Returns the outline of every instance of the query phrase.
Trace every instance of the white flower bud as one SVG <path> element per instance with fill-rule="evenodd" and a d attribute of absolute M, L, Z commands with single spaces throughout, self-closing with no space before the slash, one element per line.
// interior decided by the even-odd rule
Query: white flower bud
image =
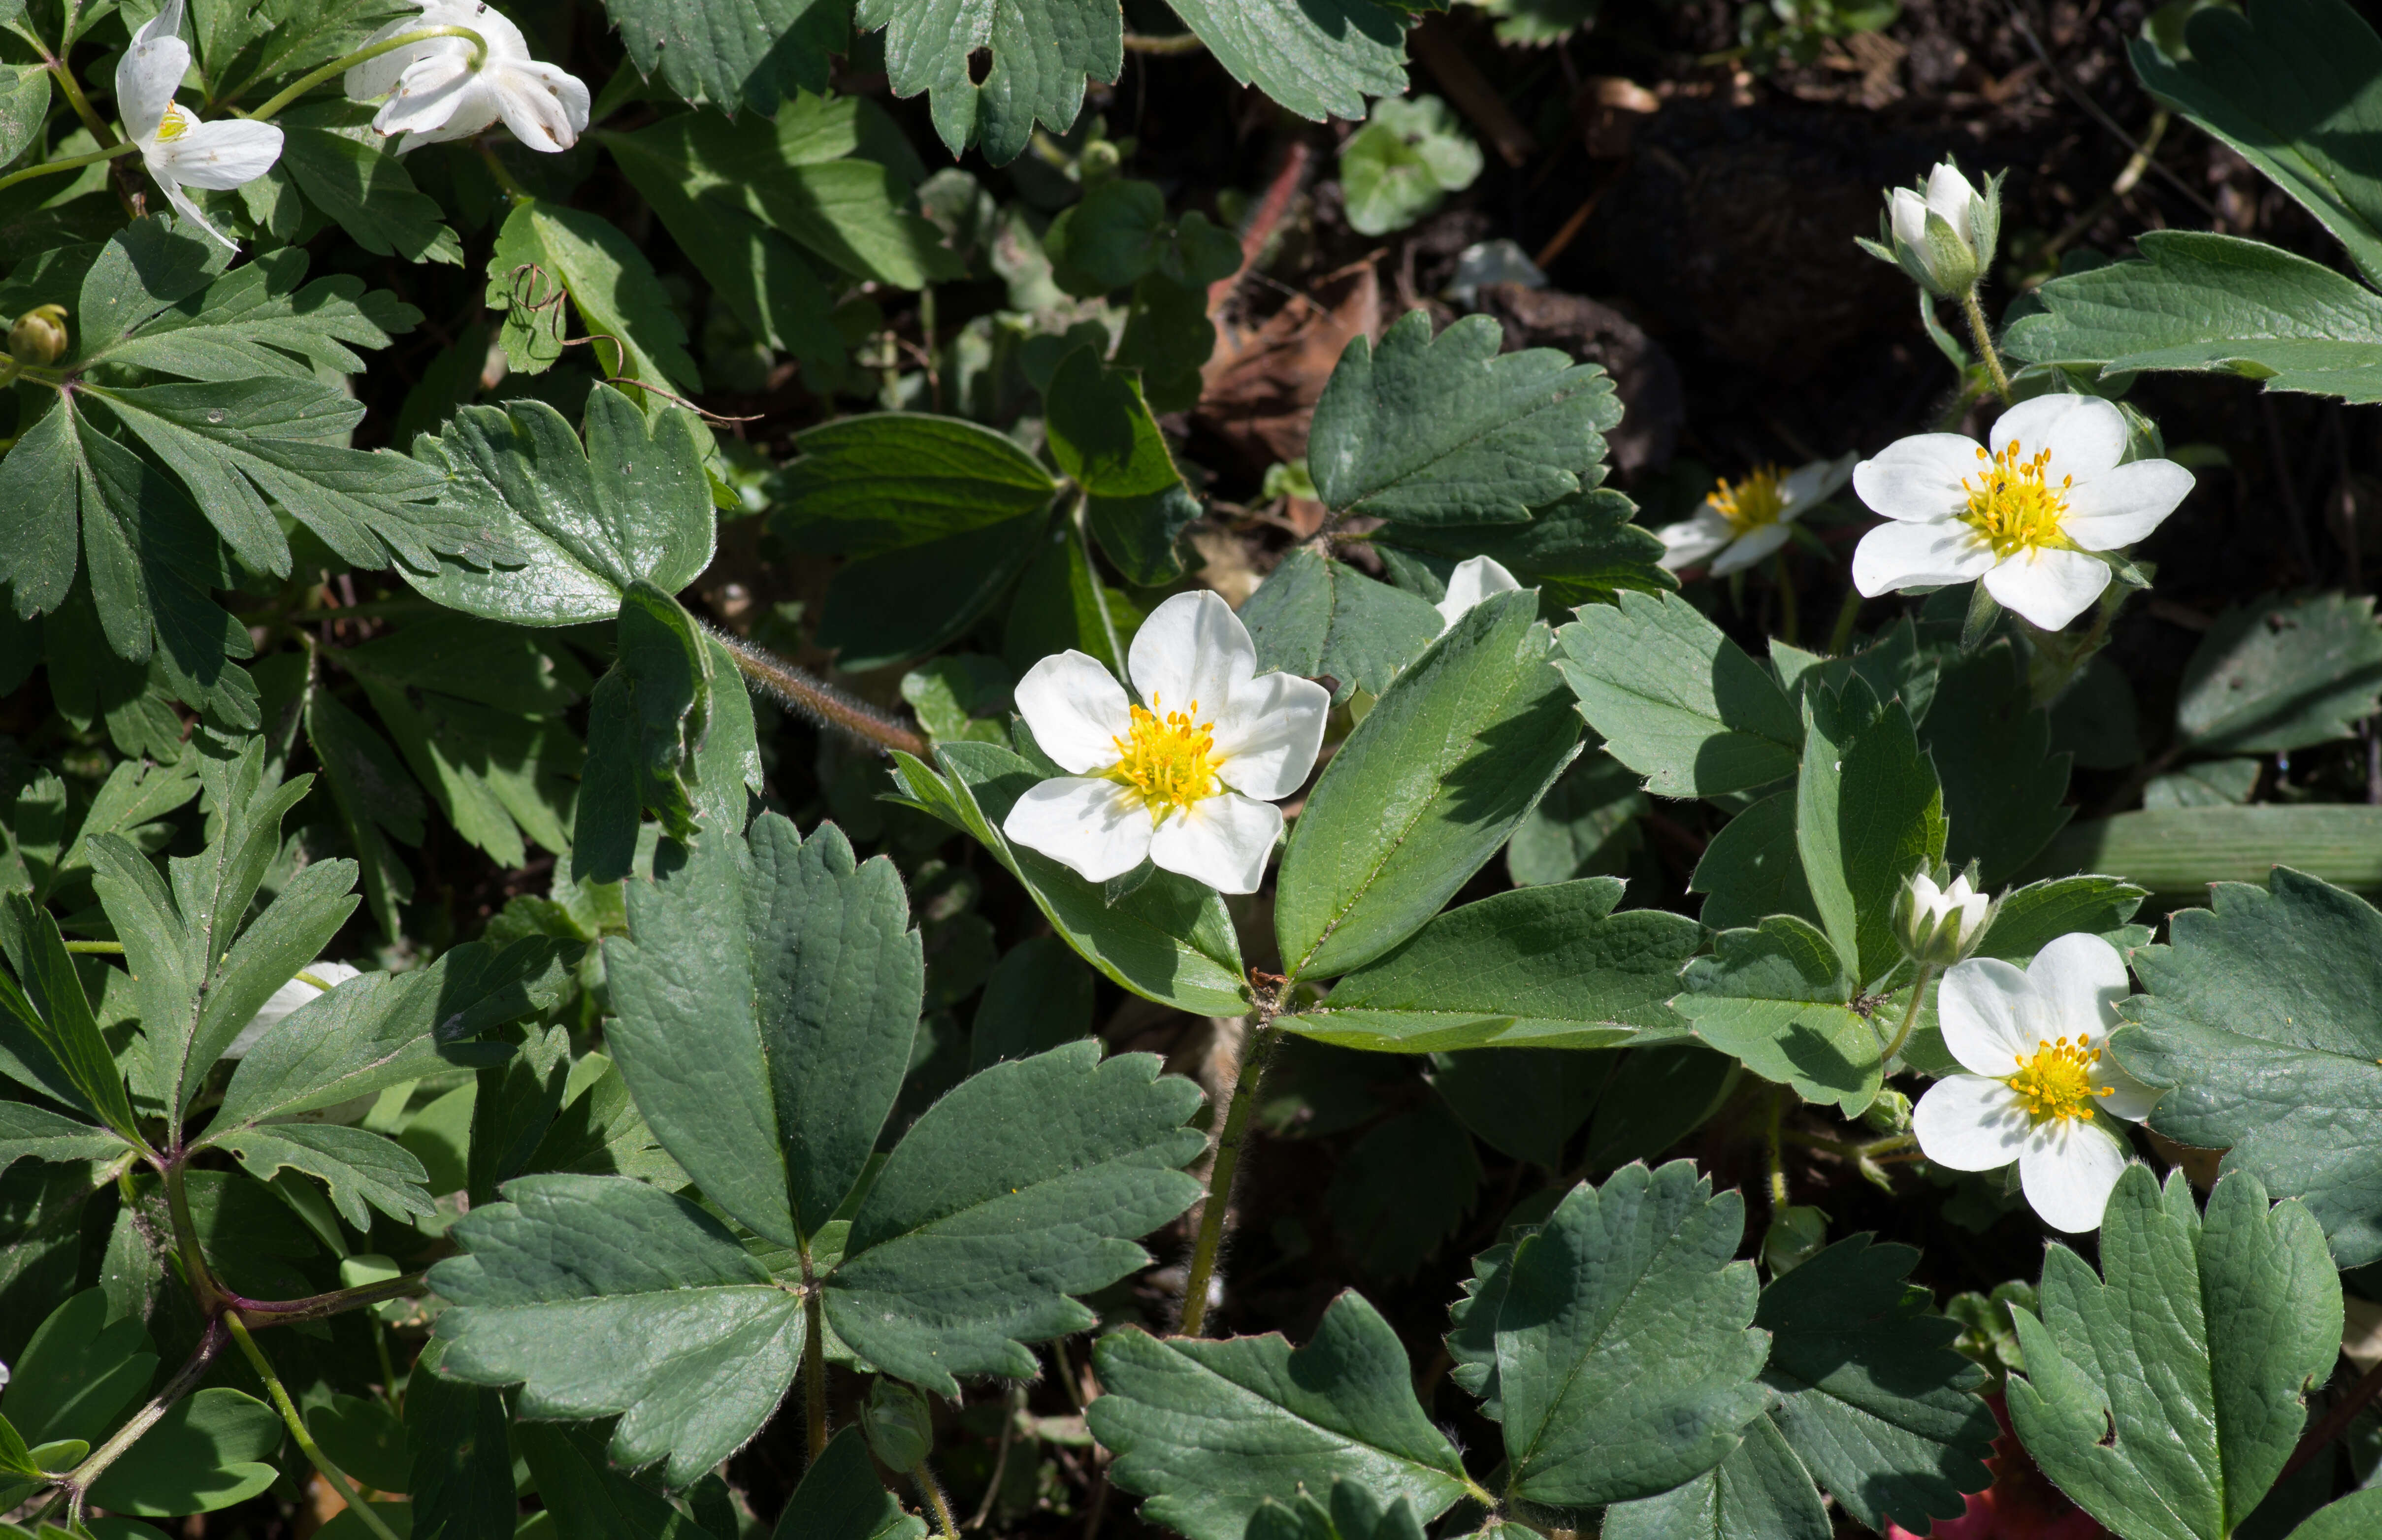
<path fill-rule="evenodd" d="M 1947 887 L 1940 888 L 1924 870 L 1915 874 L 1897 899 L 1894 915 L 1897 936 L 1907 955 L 1921 963 L 1945 967 L 1961 960 L 1972 950 L 1989 918 L 1992 906 L 1988 896 L 1972 889 L 1966 874 L 1955 878 Z"/>
<path fill-rule="evenodd" d="M 2000 177 L 1988 178 L 1982 192 L 1948 159 L 1933 169 L 1923 189 L 1899 188 L 1887 191 L 1880 241 L 1860 243 L 1873 255 L 1897 263 L 1921 288 L 1940 298 L 1963 298 L 1971 292 L 1990 266 L 1998 240 Z"/>

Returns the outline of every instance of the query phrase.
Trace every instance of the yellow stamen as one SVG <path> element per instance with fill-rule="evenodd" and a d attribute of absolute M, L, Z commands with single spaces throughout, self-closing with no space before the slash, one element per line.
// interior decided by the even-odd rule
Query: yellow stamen
<path fill-rule="evenodd" d="M 1776 465 L 1759 467 L 1735 485 L 1722 478 L 1707 499 L 1740 536 L 1757 527 L 1777 523 L 1783 512 L 1782 475 Z"/>
<path fill-rule="evenodd" d="M 166 108 L 154 135 L 155 139 L 162 142 L 170 142 L 182 137 L 192 125 L 192 119 L 177 104 L 169 103 Z"/>
<path fill-rule="evenodd" d="M 2031 1117 L 2038 1124 L 2052 1120 L 2092 1119 L 2093 1099 L 2111 1095 L 2111 1088 L 2095 1088 L 2092 1082 L 2092 1069 L 2101 1055 L 2101 1050 L 2091 1046 L 2090 1034 L 2080 1034 L 2072 1043 L 2064 1036 L 2055 1042 L 2039 1041 L 2036 1053 L 2022 1061 L 2018 1071 L 2005 1082 L 2021 1098 Z"/>
<path fill-rule="evenodd" d="M 1121 758 L 1107 775 L 1136 792 L 1158 821 L 1173 809 L 1183 809 L 1215 794 L 1218 785 L 1211 762 L 1213 727 L 1195 721 L 1199 705 L 1195 699 L 1187 711 L 1168 712 L 1162 720 L 1148 708 L 1132 706 L 1128 735 L 1112 738 Z M 1161 703 L 1153 696 L 1152 706 Z"/>
<path fill-rule="evenodd" d="M 1997 560 L 2045 548 L 2065 548 L 2071 545 L 2062 532 L 2062 521 L 2074 477 L 2064 477 L 2056 488 L 2047 483 L 2048 450 L 2023 460 L 2020 443 L 2012 439 L 1997 457 L 1980 448 L 1976 455 L 1986 466 L 1979 474 L 1961 483 L 1969 494 L 1969 508 L 1963 517 L 1986 539 Z"/>

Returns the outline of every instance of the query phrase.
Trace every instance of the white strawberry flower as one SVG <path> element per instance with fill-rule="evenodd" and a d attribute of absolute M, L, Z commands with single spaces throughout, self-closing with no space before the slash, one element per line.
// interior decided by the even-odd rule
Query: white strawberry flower
<path fill-rule="evenodd" d="M 1281 672 L 1257 674 L 1255 649 L 1246 627 L 1216 594 L 1201 591 L 1175 596 L 1151 611 L 1129 648 L 1128 673 L 1146 705 L 1135 703 L 1101 662 L 1073 649 L 1038 661 L 1015 688 L 1016 706 L 1043 752 L 1070 773 L 1030 787 L 1006 816 L 1002 830 L 1010 841 L 1056 859 L 1093 882 L 1131 872 L 1144 859 L 1230 893 L 1255 892 L 1285 820 L 1274 803 L 1298 789 L 1317 759 L 1330 703 L 1329 691 L 1307 679 Z"/>
<path fill-rule="evenodd" d="M 2106 1035 L 2118 1022 L 2116 1004 L 2128 994 L 2127 969 L 2116 948 L 2095 935 L 2074 932 L 2046 944 L 2024 970 L 1999 959 L 1973 958 L 1949 968 L 1939 990 L 1939 1019 L 1946 1047 L 1969 1073 L 1948 1076 L 1927 1090 L 1913 1113 L 1913 1131 L 1927 1160 L 1957 1170 L 1985 1171 L 2018 1163 L 2023 1193 L 2045 1224 L 2072 1234 L 2096 1229 L 2130 1152 L 2113 1120 L 2140 1121 L 2159 1094 L 2125 1073 L 2106 1053 Z"/>
<path fill-rule="evenodd" d="M 2110 567 L 2093 552 L 2115 550 L 2145 538 L 2171 513 L 2194 485 L 2189 470 L 2163 458 L 2120 463 L 2129 437 L 2125 418 L 2114 405 L 2095 396 L 2045 395 L 2019 403 L 1995 421 L 1988 449 L 1959 434 L 1934 433 L 1904 437 L 1853 470 L 1853 486 L 1866 505 L 1891 522 L 1865 535 L 1855 553 L 1852 577 L 1860 593 L 1871 597 L 1905 587 L 1958 584 L 1981 578 L 1993 598 L 2044 631 L 2058 631 L 2094 602 L 2111 580 Z"/>
<path fill-rule="evenodd" d="M 470 137 L 501 119 L 520 142 L 537 152 L 556 153 L 571 147 L 588 122 L 593 98 L 584 83 L 556 66 L 534 59 L 519 27 L 478 0 L 420 0 L 422 16 L 388 23 L 367 41 L 366 47 L 434 26 L 468 29 L 485 41 L 485 50 L 475 67 L 470 40 L 453 35 L 424 39 L 352 67 L 344 77 L 344 90 L 351 99 L 366 102 L 388 97 L 374 119 L 374 129 L 385 136 L 403 135 L 397 149 L 401 154 L 423 145 Z"/>
<path fill-rule="evenodd" d="M 1709 562 L 1709 574 L 1717 577 L 1751 566 L 1780 549 L 1789 538 L 1789 526 L 1804 513 L 1834 495 L 1852 474 L 1855 455 L 1814 462 L 1786 473 L 1773 465 L 1759 468 L 1736 484 L 1721 479 L 1692 517 L 1656 531 L 1667 549 L 1659 564 L 1674 572 Z"/>
<path fill-rule="evenodd" d="M 237 245 L 207 220 L 183 188 L 226 190 L 252 181 L 269 171 L 282 152 L 283 133 L 279 127 L 237 118 L 203 122 L 173 99 L 190 65 L 190 48 L 178 36 L 184 14 L 183 0 L 169 0 L 157 16 L 136 31 L 116 73 L 117 109 L 129 138 L 139 146 L 146 170 L 176 210 L 229 250 Z"/>
<path fill-rule="evenodd" d="M 1449 575 L 1443 598 L 1435 607 L 1443 621 L 1440 634 L 1444 634 L 1472 608 L 1498 594 L 1518 590 L 1523 585 L 1501 563 L 1485 554 L 1473 556 L 1458 563 Z"/>

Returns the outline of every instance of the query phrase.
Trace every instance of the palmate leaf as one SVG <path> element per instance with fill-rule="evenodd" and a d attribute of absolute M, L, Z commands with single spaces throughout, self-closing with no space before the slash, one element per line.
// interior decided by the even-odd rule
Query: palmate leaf
<path fill-rule="evenodd" d="M 329 105 L 302 107 L 283 116 L 284 142 L 276 170 L 287 175 L 312 203 L 368 253 L 409 261 L 462 265 L 461 246 L 437 201 L 420 191 L 393 148 L 364 128 L 372 109 L 343 102 Z"/>
<path fill-rule="evenodd" d="M 1612 1506 L 1606 1511 L 1599 1540 L 1828 1540 L 1834 1532 L 1825 1506 L 1788 1441 L 1768 1418 L 1758 1418 L 1747 1427 L 1744 1441 L 1716 1467 L 1669 1492 Z"/>
<path fill-rule="evenodd" d="M 2042 1315 L 2014 1308 L 2026 1373 L 2009 1377 L 2007 1391 L 2011 1423 L 2036 1462 L 2077 1505 L 2128 1540 L 2224 1540 L 2258 1507 L 2306 1428 L 2306 1394 L 2329 1374 L 2340 1349 L 2341 1290 L 2315 1221 L 2290 1200 L 2269 1209 L 2266 1190 L 2246 1171 L 2226 1175 L 2211 1192 L 2204 1217 L 2180 1170 L 2171 1173 L 2163 1191 L 2145 1165 L 2129 1164 L 2110 1199 L 2099 1238 L 2102 1277 L 2063 1244 L 2048 1249 L 2040 1292 Z"/>
<path fill-rule="evenodd" d="M 6 897 L 6 930 L 17 979 L 0 972 L 0 1005 L 21 1029 L 12 1057 L 34 1072 L 25 1078 L 32 1084 L 109 1126 L 125 1140 L 145 1148 L 122 1074 L 102 1033 L 54 918 L 21 893 L 12 893 Z"/>
<path fill-rule="evenodd" d="M 1090 1403 L 1086 1415 L 1095 1435 L 1116 1457 L 1111 1472 L 1118 1485 L 1147 1497 L 1144 1516 L 1197 1540 L 1241 1540 L 1253 1517 L 1267 1501 L 1287 1504 L 1344 1479 L 1434 1519 L 1472 1488 L 1456 1450 L 1416 1400 L 1410 1365 L 1395 1332 L 1361 1296 L 1347 1291 L 1332 1301 L 1307 1346 L 1294 1349 L 1281 1335 L 1213 1341 L 1120 1331 L 1101 1338 L 1094 1353 L 1106 1394 Z"/>
<path fill-rule="evenodd" d="M 91 1124 L 20 1102 L 0 1102 L 0 1174 L 18 1160 L 29 1159 L 44 1162 L 88 1161 L 112 1158 L 128 1149 L 118 1136 Z"/>

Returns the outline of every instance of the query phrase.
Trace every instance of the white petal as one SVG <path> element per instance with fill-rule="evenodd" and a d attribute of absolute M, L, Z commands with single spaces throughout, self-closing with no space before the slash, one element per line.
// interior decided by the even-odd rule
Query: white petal
<path fill-rule="evenodd" d="M 2042 1005 L 2028 974 L 2004 960 L 1974 957 L 1954 966 L 1945 973 L 1938 993 L 1939 1023 L 1947 1051 L 1971 1073 L 2000 1079 L 2016 1073 L 2022 1058 L 2035 1051 L 2045 1023 Z"/>
<path fill-rule="evenodd" d="M 1489 597 L 1519 589 L 1521 585 L 1509 570 L 1491 557 L 1480 554 L 1458 563 L 1449 575 L 1444 597 L 1435 607 L 1443 619 L 1442 634 L 1452 627 L 1462 615 Z"/>
<path fill-rule="evenodd" d="M 2103 1043 L 2118 1023 L 2117 1004 L 2130 994 L 2127 968 L 2115 946 L 2095 934 L 2077 932 L 2058 937 L 2039 951 L 2027 967 L 2028 979 L 2063 1036 L 2087 1035 Z"/>
<path fill-rule="evenodd" d="M 1087 655 L 1072 649 L 1042 658 L 1014 688 L 1015 706 L 1044 753 L 1062 768 L 1078 775 L 1116 764 L 1122 756 L 1115 740 L 1130 733 L 1130 703 L 1123 687 L 1107 668 Z"/>
<path fill-rule="evenodd" d="M 191 51 L 177 35 L 182 15 L 181 0 L 172 0 L 157 17 L 139 30 L 117 66 L 116 76 L 117 110 L 130 139 L 147 141 L 154 132 L 190 66 Z"/>
<path fill-rule="evenodd" d="M 1271 804 L 1227 793 L 1204 799 L 1168 818 L 1150 839 L 1149 856 L 1157 866 L 1192 878 L 1227 893 L 1255 893 L 1261 881 L 1269 855 L 1285 822 L 1279 809 Z"/>
<path fill-rule="evenodd" d="M 459 58 L 443 55 L 423 60 L 405 71 L 396 89 L 374 116 L 374 128 L 385 135 L 436 132 L 460 113 L 478 117 L 483 128 L 496 117 L 493 90 L 466 68 Z"/>
<path fill-rule="evenodd" d="M 1697 565 L 1726 547 L 1736 536 L 1735 527 L 1707 502 L 1690 519 L 1666 525 L 1655 532 L 1666 548 L 1659 565 L 1675 572 Z"/>
<path fill-rule="evenodd" d="M 486 44 L 486 67 L 531 62 L 532 53 L 520 28 L 503 13 L 473 0 L 427 8 L 422 21 L 426 25 L 459 25 L 479 32 Z"/>
<path fill-rule="evenodd" d="M 572 146 L 587 118 L 589 97 L 584 86 L 574 78 L 547 65 L 512 66 L 490 72 L 499 113 L 516 139 L 527 147 L 544 153 L 559 153 Z M 566 86 L 571 96 L 567 100 L 557 86 Z M 552 80 L 538 73 L 534 70 L 549 71 Z"/>
<path fill-rule="evenodd" d="M 1102 779 L 1056 778 L 1038 782 L 1017 800 L 1002 823 L 1002 832 L 1012 842 L 1062 862 L 1090 881 L 1104 881 L 1130 871 L 1151 852 L 1152 818 L 1138 797 L 1121 784 Z"/>
<path fill-rule="evenodd" d="M 1305 782 L 1318 757 L 1331 702 L 1330 692 L 1309 680 L 1281 671 L 1260 676 L 1234 691 L 1223 711 L 1212 715 L 1214 760 L 1219 777 L 1242 794 L 1269 802 L 1287 796 Z"/>
<path fill-rule="evenodd" d="M 1138 628 L 1129 650 L 1128 671 L 1136 688 L 1154 712 L 1191 711 L 1196 701 L 1199 719 L 1211 720 L 1225 709 L 1234 690 L 1255 676 L 1257 657 L 1246 628 L 1219 595 L 1206 589 L 1173 596 L 1157 607 Z"/>
<path fill-rule="evenodd" d="M 1906 245 L 1922 253 L 1926 251 L 1924 232 L 1927 205 L 1921 194 L 1912 189 L 1896 188 L 1889 194 L 1889 216 L 1894 235 Z"/>
<path fill-rule="evenodd" d="M 150 169 L 173 207 L 183 216 L 194 223 L 210 237 L 228 250 L 238 252 L 238 244 L 212 224 L 177 181 L 157 174 L 157 167 L 153 159 L 149 159 Z"/>
<path fill-rule="evenodd" d="M 1943 913 L 1945 895 L 1929 874 L 1922 871 L 1912 876 L 1909 886 L 1915 902 L 1921 910 L 1932 918 Z"/>
<path fill-rule="evenodd" d="M 1979 444 L 1958 434 L 1932 433 L 1907 437 L 1893 443 L 1874 458 L 1858 462 L 1852 473 L 1853 487 L 1863 502 L 1875 512 L 1891 519 L 1918 522 L 1937 520 L 1966 510 L 1970 499 L 1962 480 L 1976 475 L 1983 464 Z"/>
<path fill-rule="evenodd" d="M 2081 481 L 2106 473 L 2118 464 L 2126 448 L 2128 434 L 2123 414 L 2109 401 L 2093 396 L 2051 394 L 2033 397 L 2012 407 L 1995 421 L 1988 439 L 1997 457 L 2013 439 L 2020 444 L 2022 461 L 2048 449 L 2047 481 L 2056 487 L 2067 476 Z"/>
<path fill-rule="evenodd" d="M 2032 1207 L 2047 1225 L 2069 1233 L 2086 1233 L 2100 1226 L 2108 1199 L 2127 1163 L 2127 1152 L 2115 1134 L 2099 1127 L 2098 1119 L 2048 1120 L 2032 1130 L 2020 1162 L 2022 1189 Z"/>
<path fill-rule="evenodd" d="M 2164 1091 L 2145 1085 L 2122 1067 L 2106 1049 L 2090 1069 L 2091 1079 L 2096 1092 L 2106 1090 L 2106 1096 L 2096 1095 L 2093 1104 L 2096 1114 L 2137 1123 L 2146 1117 Z"/>
<path fill-rule="evenodd" d="M 1869 531 L 1856 547 L 1852 570 L 1855 585 L 1862 595 L 1871 597 L 1908 586 L 1960 583 L 1980 576 L 1995 565 L 1990 548 L 1968 524 L 1949 519 L 1928 524 L 1888 524 Z"/>
<path fill-rule="evenodd" d="M 1971 204 L 1979 198 L 1976 190 L 1949 160 L 1937 165 L 1930 173 L 1925 200 L 1926 207 L 1945 219 L 1966 243 L 1973 240 L 1971 216 Z"/>
<path fill-rule="evenodd" d="M 2012 556 L 1985 573 L 1983 583 L 1995 599 L 2042 630 L 2057 632 L 2095 601 L 2112 578 L 2107 566 L 2084 552 L 2055 548 L 2040 548 Z"/>
<path fill-rule="evenodd" d="M 313 984 L 293 979 L 275 992 L 224 1052 L 227 1057 L 242 1057 L 274 1026 L 325 992 Z M 360 970 L 348 963 L 316 960 L 303 969 L 325 984 L 335 986 L 360 976 Z"/>
<path fill-rule="evenodd" d="M 2195 484 L 2191 472 L 2171 461 L 2149 460 L 2121 465 L 2077 484 L 2066 496 L 2067 508 L 2061 521 L 2062 533 L 2085 550 L 2108 550 L 2130 545 L 2148 536 L 2172 512 Z"/>
<path fill-rule="evenodd" d="M 1780 522 L 1755 527 L 1738 538 L 1711 562 L 1709 575 L 1717 577 L 1748 568 L 1768 558 L 1786 543 L 1791 535 L 1787 523 Z"/>
<path fill-rule="evenodd" d="M 401 124 L 384 132 L 403 132 L 396 150 L 401 155 L 424 144 L 450 142 L 473 136 L 493 125 L 499 118 L 497 95 L 484 80 L 467 79 L 454 104 L 438 114 L 439 120 L 418 129 L 404 130 Z"/>
<path fill-rule="evenodd" d="M 235 117 L 194 124 L 177 140 L 157 145 L 147 152 L 146 162 L 159 179 L 211 190 L 235 189 L 267 173 L 277 159 L 283 147 L 283 130 L 276 126 Z"/>
<path fill-rule="evenodd" d="M 1849 481 L 1859 458 L 1857 454 L 1848 454 L 1838 459 L 1808 463 L 1787 475 L 1779 487 L 1784 517 L 1790 518 L 1832 496 Z"/>
<path fill-rule="evenodd" d="M 404 74 L 416 64 L 434 57 L 451 57 L 461 69 L 470 51 L 467 39 L 439 38 L 421 42 L 377 55 L 350 68 L 342 78 L 342 90 L 350 99 L 366 103 L 395 92 Z M 373 47 L 429 26 L 451 24 L 427 15 L 392 21 L 373 33 L 361 47 Z"/>
<path fill-rule="evenodd" d="M 2019 1158 L 2026 1143 L 2031 1122 L 2017 1094 L 2000 1080 L 1970 1075 L 1953 1075 L 1930 1087 L 1913 1110 L 1911 1127 L 1928 1161 L 1965 1172 L 1997 1169 Z"/>

